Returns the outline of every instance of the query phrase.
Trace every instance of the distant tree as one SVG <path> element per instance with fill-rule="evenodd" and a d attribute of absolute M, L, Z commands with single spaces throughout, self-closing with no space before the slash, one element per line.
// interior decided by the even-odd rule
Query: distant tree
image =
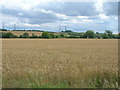
<path fill-rule="evenodd" d="M 20 34 L 19 38 L 23 38 L 22 34 L 21 36 Z"/>
<path fill-rule="evenodd" d="M 60 37 L 63 38 L 64 38 L 64 34 L 60 34 Z"/>
<path fill-rule="evenodd" d="M 1 34 L 2 36 L 0 37 L 5 38 L 17 38 L 17 36 L 12 33 L 8 32 L 7 33 L 3 33 Z"/>
<path fill-rule="evenodd" d="M 42 34 L 42 38 L 51 38 L 52 36 L 48 33 L 50 32 L 43 32 Z"/>
<path fill-rule="evenodd" d="M 104 38 L 102 39 L 109 39 L 109 37 L 105 32 L 102 37 Z"/>
<path fill-rule="evenodd" d="M 99 32 L 96 32 L 96 34 L 99 34 Z"/>
<path fill-rule="evenodd" d="M 96 32 L 94 36 L 94 38 L 96 38 L 100 39 L 102 36 L 99 32 Z"/>
<path fill-rule="evenodd" d="M 80 38 L 80 36 L 72 35 L 70 35 L 69 38 Z"/>
<path fill-rule="evenodd" d="M 66 30 L 64 31 L 60 31 L 63 32 L 74 32 L 71 30 Z"/>
<path fill-rule="evenodd" d="M 66 34 L 71 35 L 80 36 L 80 33 L 76 32 L 69 32 Z"/>
<path fill-rule="evenodd" d="M 23 35 L 20 35 L 20 38 L 29 38 L 29 34 L 27 33 L 23 33 Z"/>
<path fill-rule="evenodd" d="M 94 32 L 95 31 L 89 30 L 85 32 L 84 37 L 89 38 L 94 38 Z"/>
<path fill-rule="evenodd" d="M 7 31 L 7 29 L 0 29 L 0 31 Z"/>
<path fill-rule="evenodd" d="M 118 37 L 120 40 L 120 33 L 118 33 Z"/>
<path fill-rule="evenodd" d="M 102 37 L 101 34 L 95 34 L 94 38 L 96 38 L 100 39 Z"/>
<path fill-rule="evenodd" d="M 56 35 L 56 38 L 60 38 L 60 35 Z"/>
<path fill-rule="evenodd" d="M 110 38 L 114 37 L 113 36 L 112 32 L 113 34 L 113 32 L 109 30 L 105 30 L 105 32 L 108 36 Z"/>
<path fill-rule="evenodd" d="M 80 38 L 84 38 L 84 34 L 86 33 L 83 32 L 78 34 L 80 35 Z"/>
<path fill-rule="evenodd" d="M 31 37 L 30 35 L 30 38 L 37 38 L 37 37 L 33 32 Z"/>
<path fill-rule="evenodd" d="M 2 38 L 2 32 L 0 32 L 0 38 Z"/>
<path fill-rule="evenodd" d="M 51 35 L 51 38 L 56 38 L 56 35 L 53 33 L 49 34 Z"/>
<path fill-rule="evenodd" d="M 114 34 L 111 36 L 115 39 L 119 39 L 119 35 L 118 34 Z"/>

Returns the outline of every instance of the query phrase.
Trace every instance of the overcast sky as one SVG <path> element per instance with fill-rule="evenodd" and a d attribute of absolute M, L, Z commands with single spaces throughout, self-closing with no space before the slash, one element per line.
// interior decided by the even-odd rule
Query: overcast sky
<path fill-rule="evenodd" d="M 64 30 L 64 27 L 67 26 L 67 29 L 71 29 L 71 30 L 79 32 L 83 32 L 88 30 L 92 30 L 100 32 L 104 32 L 104 30 L 110 30 L 117 34 L 118 30 L 118 2 L 104 2 L 101 0 L 97 0 L 94 2 L 66 2 L 60 1 L 60 0 L 55 2 L 55 0 L 2 0 L 2 3 L 0 3 L 1 9 L 2 7 L 2 12 L 0 12 L 0 16 L 2 16 L 2 18 L 0 18 L 0 21 L 4 21 L 6 30 L 7 29 L 13 29 L 13 25 L 16 24 L 16 29 L 37 29 L 51 31 L 59 31 L 59 25 L 61 25 L 61 30 Z M 0 22 L 0 24 L 2 25 L 2 22 Z M 0 27 L 1 29 L 2 27 L 1 25 Z"/>

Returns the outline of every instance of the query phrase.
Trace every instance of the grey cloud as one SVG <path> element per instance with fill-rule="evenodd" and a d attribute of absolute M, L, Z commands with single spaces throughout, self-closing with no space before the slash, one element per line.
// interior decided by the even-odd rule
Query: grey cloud
<path fill-rule="evenodd" d="M 95 8 L 95 4 L 94 6 L 95 2 L 67 2 L 61 3 L 63 2 L 59 3 L 61 2 L 57 3 L 55 2 L 51 2 L 46 5 L 42 5 L 44 6 L 41 5 L 38 5 L 37 8 L 44 8 L 46 10 L 50 10 L 55 12 L 64 14 L 68 16 L 91 16 L 99 14 L 98 13 Z"/>
<path fill-rule="evenodd" d="M 11 16 L 18 16 L 18 13 L 23 11 L 21 10 L 12 9 L 4 7 L 3 9 L 2 7 L 2 12 L 0 13 L 5 14 Z"/>
<path fill-rule="evenodd" d="M 106 15 L 110 16 L 111 15 L 116 15 L 117 17 L 118 13 L 118 2 L 107 2 L 103 3 L 103 9 Z"/>
<path fill-rule="evenodd" d="M 15 17 L 19 18 L 22 22 L 26 22 L 30 24 L 40 24 L 52 22 L 61 21 L 67 20 L 65 19 L 64 19 L 60 17 L 59 17 L 54 13 L 48 13 L 40 11 L 28 10 L 18 10 L 5 8 L 4 7 L 3 14 L 5 14 Z M 19 14 L 22 13 L 22 15 Z"/>
<path fill-rule="evenodd" d="M 60 3 L 54 2 L 50 2 L 45 5 L 38 5 L 37 8 L 44 8 L 46 10 L 50 10 L 55 12 L 64 14 L 68 16 L 95 16 L 99 14 L 100 14 L 100 12 L 96 10 L 96 5 L 95 7 L 96 2 L 58 2 Z M 103 5 L 103 10 L 105 14 L 109 16 L 110 15 L 117 15 L 118 13 L 118 2 L 104 2 Z"/>

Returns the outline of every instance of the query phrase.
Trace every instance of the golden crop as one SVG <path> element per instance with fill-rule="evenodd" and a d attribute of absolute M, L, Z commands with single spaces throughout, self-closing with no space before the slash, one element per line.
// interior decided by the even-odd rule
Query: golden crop
<path fill-rule="evenodd" d="M 118 40 L 105 40 L 85 39 L 4 39 L 2 40 L 3 50 L 2 54 L 3 74 L 3 87 L 7 88 L 8 87 L 38 87 L 38 88 L 48 83 L 53 83 L 51 84 L 56 85 L 59 83 L 63 83 L 67 84 L 68 87 L 83 88 L 105 87 L 109 87 L 110 88 L 114 87 L 118 87 L 117 75 L 118 69 Z"/>

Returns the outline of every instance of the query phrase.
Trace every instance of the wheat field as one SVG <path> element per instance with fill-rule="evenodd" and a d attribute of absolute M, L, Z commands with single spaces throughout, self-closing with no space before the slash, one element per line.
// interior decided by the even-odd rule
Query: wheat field
<path fill-rule="evenodd" d="M 91 39 L 3 39 L 2 42 L 2 82 L 2 86 L 5 88 L 95 88 L 99 87 L 108 88 L 114 88 L 118 87 L 118 40 L 105 40 L 99 39 L 101 40 Z"/>

